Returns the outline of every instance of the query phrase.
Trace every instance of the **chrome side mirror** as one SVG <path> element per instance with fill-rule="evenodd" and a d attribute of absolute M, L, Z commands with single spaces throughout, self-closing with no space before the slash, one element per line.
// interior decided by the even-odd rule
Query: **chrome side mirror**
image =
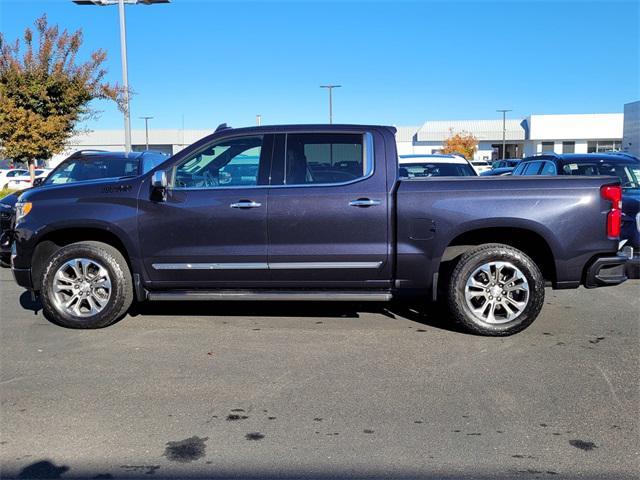
<path fill-rule="evenodd" d="M 167 195 L 167 190 L 168 182 L 166 173 L 164 170 L 160 170 L 153 173 L 151 181 L 151 185 L 152 189 L 151 194 L 151 199 L 155 201 L 159 201 L 163 202 L 166 201 Z"/>
<path fill-rule="evenodd" d="M 166 172 L 162 170 L 154 172 L 154 173 L 152 177 L 152 187 L 156 189 L 166 189 L 168 184 Z"/>

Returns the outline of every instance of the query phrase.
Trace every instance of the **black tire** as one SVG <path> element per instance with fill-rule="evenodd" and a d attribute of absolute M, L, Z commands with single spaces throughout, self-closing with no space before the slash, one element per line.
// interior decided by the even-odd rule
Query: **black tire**
<path fill-rule="evenodd" d="M 545 287 L 545 281 L 538 267 L 528 256 L 518 249 L 502 244 L 485 244 L 467 251 L 461 256 L 451 274 L 448 285 L 448 301 L 449 309 L 456 322 L 467 332 L 487 336 L 505 336 L 514 334 L 527 328 L 538 316 L 544 303 Z M 467 283 L 473 274 L 482 266 L 490 265 L 492 262 L 505 262 L 517 268 L 528 283 L 528 297 L 521 296 L 515 300 L 522 300 L 526 297 L 526 304 L 518 313 L 501 305 L 492 308 L 488 299 L 493 297 L 493 293 L 488 291 L 492 288 L 497 288 L 504 284 L 498 279 L 497 287 L 492 287 L 491 278 L 487 276 L 487 289 L 475 287 L 471 287 L 475 292 L 480 290 L 480 295 L 469 301 L 482 311 L 484 302 L 488 302 L 485 312 L 476 314 L 468 304 L 465 294 Z M 493 318 L 494 322 L 487 321 L 478 316 L 488 312 L 493 316 L 495 311 L 501 314 L 503 318 Z M 525 295 L 524 290 L 520 288 L 518 292 L 508 293 L 509 296 L 516 294 Z M 507 273 L 515 271 L 506 266 Z M 509 321 L 508 315 L 517 315 Z M 482 272 L 478 272 L 479 278 L 483 279 Z M 492 297 L 484 297 L 485 293 Z M 506 293 L 502 291 L 498 295 Z M 493 323 L 497 321 L 504 323 Z"/>
<path fill-rule="evenodd" d="M 120 320 L 127 312 L 133 302 L 133 286 L 130 270 L 124 257 L 116 248 L 104 243 L 92 241 L 85 241 L 68 245 L 60 249 L 47 261 L 41 281 L 41 300 L 44 314 L 47 319 L 58 325 L 70 328 L 81 329 L 93 329 L 106 327 Z M 111 293 L 102 310 L 92 316 L 77 316 L 57 306 L 53 287 L 55 274 L 67 261 L 80 258 L 87 259 L 96 262 L 105 268 L 108 273 L 111 284 Z"/>

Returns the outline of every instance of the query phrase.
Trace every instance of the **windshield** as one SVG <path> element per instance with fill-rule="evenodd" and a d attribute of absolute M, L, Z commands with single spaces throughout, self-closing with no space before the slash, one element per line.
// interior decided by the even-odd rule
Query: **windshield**
<path fill-rule="evenodd" d="M 612 163 L 602 162 L 584 163 L 573 163 L 565 164 L 563 168 L 565 174 L 581 176 L 599 176 L 603 175 L 619 177 L 622 188 L 640 188 L 640 163 L 635 164 L 627 163 Z"/>
<path fill-rule="evenodd" d="M 402 178 L 439 177 L 450 176 L 476 176 L 476 174 L 472 167 L 467 164 L 449 163 L 413 163 L 409 164 L 401 164 L 399 170 L 399 176 Z"/>
<path fill-rule="evenodd" d="M 101 179 L 116 178 L 126 176 L 134 176 L 139 174 L 139 162 L 138 157 L 132 158 L 102 157 L 97 156 L 95 157 L 81 157 L 64 161 L 49 174 L 44 183 L 45 185 L 71 183 L 75 182 Z"/>

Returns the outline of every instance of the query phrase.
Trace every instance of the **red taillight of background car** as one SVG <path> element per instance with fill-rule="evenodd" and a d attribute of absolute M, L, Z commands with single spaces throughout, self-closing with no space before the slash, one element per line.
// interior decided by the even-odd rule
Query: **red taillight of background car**
<path fill-rule="evenodd" d="M 607 236 L 612 239 L 619 238 L 621 230 L 622 214 L 621 207 L 622 209 L 622 189 L 620 185 L 606 185 L 601 187 L 601 197 L 606 200 L 611 202 L 611 208 L 607 215 Z"/>

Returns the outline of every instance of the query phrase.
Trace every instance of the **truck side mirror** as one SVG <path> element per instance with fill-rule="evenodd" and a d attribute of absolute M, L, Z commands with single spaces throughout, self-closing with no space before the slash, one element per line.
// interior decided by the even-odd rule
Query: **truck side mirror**
<path fill-rule="evenodd" d="M 35 178 L 33 182 L 33 187 L 37 187 L 43 184 L 45 179 L 46 178 L 40 177 L 36 178 Z"/>
<path fill-rule="evenodd" d="M 152 199 L 158 201 L 166 201 L 166 192 L 168 184 L 167 176 L 165 170 L 161 170 L 153 173 L 151 181 L 152 189 Z"/>

